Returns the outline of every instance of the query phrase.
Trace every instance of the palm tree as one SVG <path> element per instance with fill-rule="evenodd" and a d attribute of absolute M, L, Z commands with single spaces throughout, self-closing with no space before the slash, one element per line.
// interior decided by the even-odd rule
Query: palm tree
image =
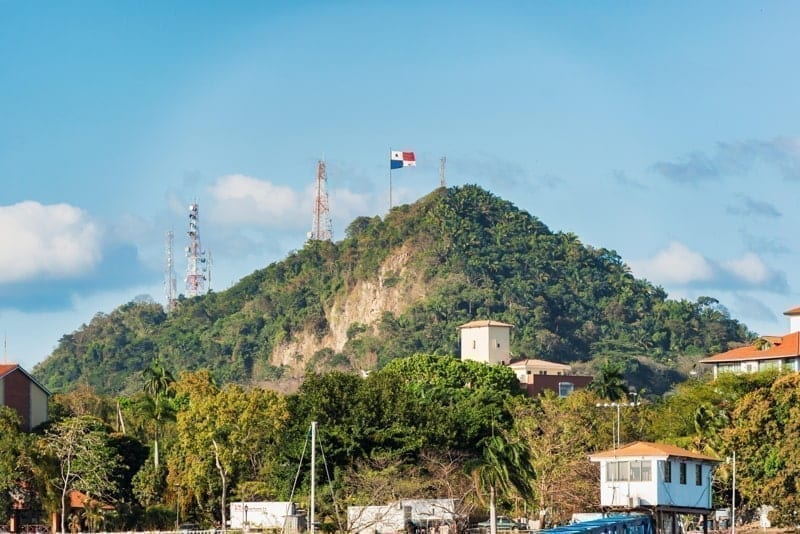
<path fill-rule="evenodd" d="M 496 534 L 496 493 L 498 489 L 507 493 L 515 491 L 525 500 L 531 500 L 533 496 L 533 490 L 531 480 L 535 478 L 535 472 L 532 465 L 528 449 L 521 442 L 510 443 L 500 436 L 492 436 L 484 442 L 483 455 L 470 461 L 465 464 L 465 469 L 473 479 L 480 500 L 488 491 L 489 497 L 490 521 L 490 534 Z"/>
<path fill-rule="evenodd" d="M 170 393 L 175 380 L 171 372 L 163 366 L 158 357 L 155 357 L 151 363 L 142 372 L 144 383 L 144 391 L 152 397 L 166 396 Z"/>
<path fill-rule="evenodd" d="M 588 388 L 602 398 L 614 402 L 626 398 L 628 393 L 625 383 L 622 364 L 618 362 L 607 360 L 600 366 L 600 374 L 591 383 Z"/>
<path fill-rule="evenodd" d="M 170 400 L 173 385 L 175 381 L 173 375 L 161 363 L 157 356 L 142 372 L 144 380 L 144 390 L 147 395 L 143 408 L 144 413 L 151 417 L 154 424 L 154 465 L 157 472 L 159 467 L 159 442 L 161 426 L 164 422 L 175 419 L 175 410 Z"/>
<path fill-rule="evenodd" d="M 723 445 L 723 441 L 721 435 L 722 430 L 730 425 L 730 418 L 724 410 L 716 410 L 710 405 L 705 403 L 698 406 L 694 414 L 695 437 L 694 441 L 694 445 L 699 452 L 710 455 L 721 456 Z"/>

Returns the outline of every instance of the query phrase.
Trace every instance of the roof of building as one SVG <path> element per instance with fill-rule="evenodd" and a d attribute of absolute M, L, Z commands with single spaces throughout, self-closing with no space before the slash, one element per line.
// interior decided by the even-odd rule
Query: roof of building
<path fill-rule="evenodd" d="M 571 371 L 571 366 L 554 362 L 537 359 L 525 359 L 508 364 L 508 367 L 515 368 L 529 368 L 527 367 L 544 368 Z"/>
<path fill-rule="evenodd" d="M 784 315 L 791 316 L 796 315 L 800 315 L 800 307 L 796 307 L 791 309 L 784 312 Z"/>
<path fill-rule="evenodd" d="M 601 459 L 620 457 L 661 457 L 684 458 L 712 462 L 720 462 L 720 460 L 709 456 L 687 450 L 673 445 L 640 441 L 636 441 L 616 449 L 608 450 L 597 453 L 590 456 L 591 461 L 597 461 Z"/>
<path fill-rule="evenodd" d="M 17 364 L 0 364 L 0 379 L 4 378 L 11 373 L 17 370 L 21 372 L 31 381 L 44 391 L 48 396 L 52 393 L 45 387 L 29 373 L 23 368 Z"/>
<path fill-rule="evenodd" d="M 700 360 L 700 363 L 706 363 L 711 364 L 715 363 L 734 362 L 748 360 L 781 359 L 800 356 L 800 332 L 795 332 L 779 337 L 771 336 L 765 339 L 771 342 L 772 346 L 768 348 L 762 349 L 752 345 L 737 348 Z"/>
<path fill-rule="evenodd" d="M 90 505 L 99 503 L 96 499 L 90 497 L 84 493 L 77 490 L 70 490 L 69 495 L 70 508 L 85 508 L 88 502 Z M 102 509 L 106 510 L 113 509 L 114 507 L 106 503 L 100 503 L 101 507 Z"/>
<path fill-rule="evenodd" d="M 497 321 L 489 320 L 478 320 L 469 322 L 458 327 L 459 329 L 470 328 L 475 328 L 491 326 L 513 328 L 513 325 Z"/>

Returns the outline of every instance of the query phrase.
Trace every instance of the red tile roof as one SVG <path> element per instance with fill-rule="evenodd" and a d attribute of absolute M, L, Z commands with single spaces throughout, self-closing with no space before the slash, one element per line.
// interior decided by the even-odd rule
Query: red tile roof
<path fill-rule="evenodd" d="M 800 307 L 797 307 L 793 308 L 784 312 L 784 315 L 790 316 L 795 315 L 800 315 Z"/>
<path fill-rule="evenodd" d="M 590 460 L 595 461 L 601 459 L 619 457 L 668 457 L 693 459 L 711 462 L 721 462 L 718 459 L 672 445 L 639 441 L 622 446 L 618 449 L 614 449 L 601 452 L 591 455 Z"/>
<path fill-rule="evenodd" d="M 95 504 L 99 502 L 95 499 L 91 498 L 84 493 L 77 490 L 70 490 L 69 497 L 70 504 L 70 508 L 85 508 L 87 503 L 91 504 Z M 102 509 L 107 510 L 113 509 L 113 506 L 106 503 L 101 503 Z"/>
<path fill-rule="evenodd" d="M 734 349 L 700 360 L 700 363 L 707 363 L 711 364 L 716 363 L 749 360 L 782 359 L 796 357 L 800 356 L 800 332 L 794 332 L 778 338 L 770 336 L 769 340 L 776 340 L 771 347 L 763 350 L 751 345 Z"/>
<path fill-rule="evenodd" d="M 1 378 L 7 374 L 15 370 L 20 366 L 16 364 L 0 364 L 0 378 Z"/>

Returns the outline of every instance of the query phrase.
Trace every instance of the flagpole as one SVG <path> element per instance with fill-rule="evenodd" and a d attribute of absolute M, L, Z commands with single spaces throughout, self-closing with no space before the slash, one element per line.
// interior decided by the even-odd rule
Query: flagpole
<path fill-rule="evenodd" d="M 392 165 L 391 156 L 392 152 L 390 147 L 390 155 L 389 182 L 389 210 L 393 209 L 392 208 Z"/>

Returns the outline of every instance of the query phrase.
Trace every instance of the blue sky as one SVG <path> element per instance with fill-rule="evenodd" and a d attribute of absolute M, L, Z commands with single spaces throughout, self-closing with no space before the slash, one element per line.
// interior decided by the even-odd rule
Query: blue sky
<path fill-rule="evenodd" d="M 7 357 L 30 368 L 47 357 L 61 336 L 143 293 L 163 302 L 164 234 L 173 229 L 179 290 L 184 276 L 188 204 L 199 202 L 201 239 L 213 256 L 211 287 L 219 292 L 247 274 L 301 248 L 311 224 L 312 187 L 318 158 L 327 162 L 335 240 L 356 215 L 384 215 L 388 206 L 388 148 L 416 151 L 418 166 L 394 172 L 394 203 L 414 201 L 438 186 L 438 158 L 446 155 L 448 185 L 477 183 L 538 217 L 553 230 L 575 232 L 584 244 L 616 250 L 637 275 L 665 288 L 673 298 L 715 297 L 738 319 L 762 334 L 782 334 L 789 324 L 782 312 L 799 304 L 798 246 L 800 175 L 800 79 L 796 67 L 800 4 L 789 2 L 389 2 L 0 1 L 0 315 L 0 330 L 7 338 Z"/>

